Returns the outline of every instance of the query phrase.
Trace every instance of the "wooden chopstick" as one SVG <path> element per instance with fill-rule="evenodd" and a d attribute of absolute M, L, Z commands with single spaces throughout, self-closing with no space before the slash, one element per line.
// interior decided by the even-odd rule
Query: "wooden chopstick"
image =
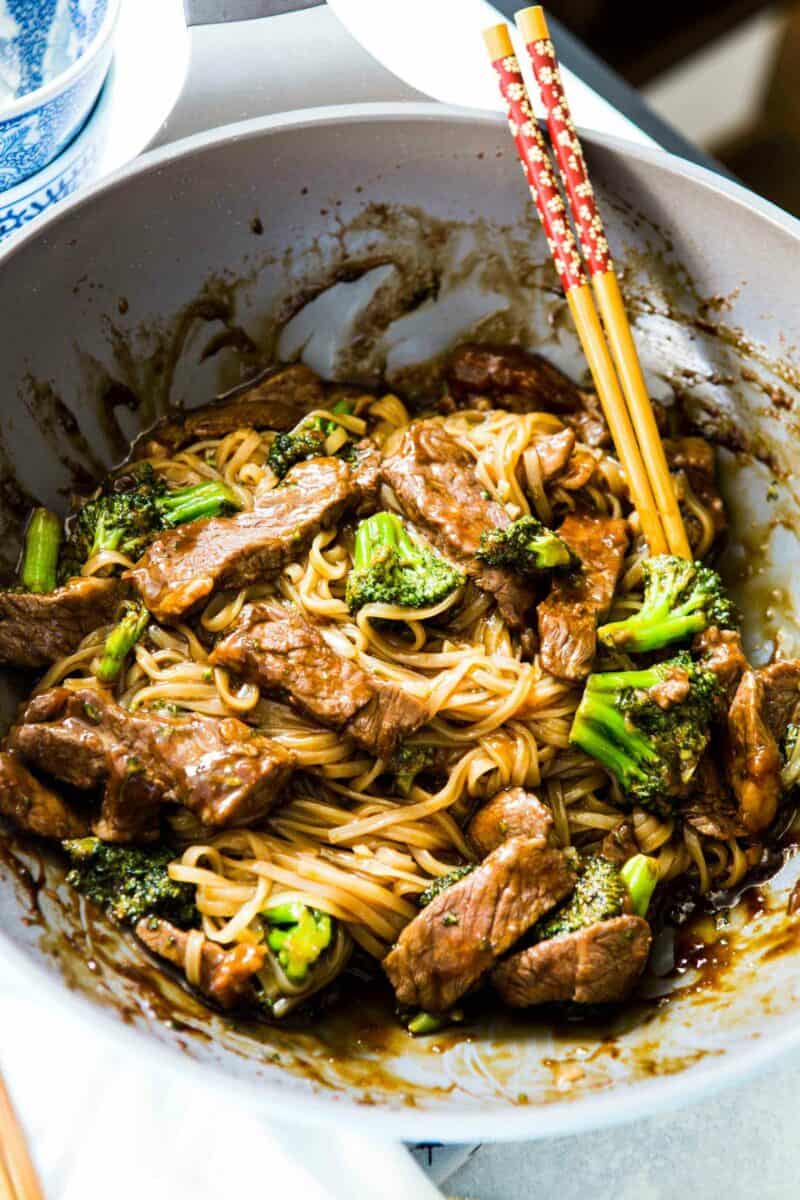
<path fill-rule="evenodd" d="M 549 246 L 614 443 L 630 486 L 632 498 L 652 555 L 667 553 L 668 545 L 646 468 L 603 332 L 602 327 L 543 137 L 533 111 L 506 24 L 500 24 L 483 31 L 486 47 L 508 108 L 509 123 L 519 156 L 548 241 Z"/>
<path fill-rule="evenodd" d="M 564 90 L 558 61 L 542 7 L 537 5 L 515 13 L 515 19 L 526 46 L 546 114 L 551 143 L 597 299 L 614 362 L 647 469 L 671 554 L 690 559 L 692 555 L 632 333 L 581 147 Z"/>
<path fill-rule="evenodd" d="M 3 1080 L 0 1075 L 0 1198 L 12 1200 L 45 1200 L 29 1153 L 25 1137 Z"/>

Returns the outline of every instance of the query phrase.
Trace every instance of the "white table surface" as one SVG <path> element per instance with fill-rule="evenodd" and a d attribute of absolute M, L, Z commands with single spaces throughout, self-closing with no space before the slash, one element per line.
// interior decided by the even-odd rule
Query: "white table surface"
<path fill-rule="evenodd" d="M 0 964 L 0 1063 L 29 1136 L 48 1200 L 209 1199 L 245 1193 L 322 1200 L 323 1193 L 299 1162 L 287 1162 L 279 1153 L 280 1137 L 211 1086 L 194 1082 L 190 1087 L 167 1061 L 158 1076 L 144 1078 L 134 1054 L 92 1031 L 91 1022 L 48 1010 L 29 990 L 28 983 Z M 800 1195 L 800 1147 L 795 1116 L 800 1086 L 800 1055 L 778 1069 L 696 1107 L 610 1130 L 557 1140 L 480 1147 L 447 1182 L 446 1193 L 481 1200 L 707 1200 L 789 1200 Z M 312 10 L 247 23 L 192 28 L 190 72 L 182 94 L 156 145 L 232 121 L 276 111 L 330 103 L 421 98 L 379 66 L 352 39 L 327 9 Z M 594 107 L 588 93 L 576 118 L 585 126 L 605 129 L 603 102 Z M 261 1180 L 259 1164 L 272 1164 Z"/>

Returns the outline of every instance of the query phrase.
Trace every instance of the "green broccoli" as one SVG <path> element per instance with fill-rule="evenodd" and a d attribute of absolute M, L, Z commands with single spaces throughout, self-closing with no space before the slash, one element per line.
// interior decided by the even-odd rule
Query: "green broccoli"
<path fill-rule="evenodd" d="M 143 463 L 125 477 L 126 486 L 122 487 L 112 478 L 106 488 L 82 506 L 70 523 L 60 571 L 62 579 L 78 574 L 84 563 L 102 551 L 119 551 L 134 560 L 140 558 L 149 544 L 163 530 L 193 521 L 223 514 L 240 507 L 233 493 L 222 482 L 210 481 L 177 489 L 169 489 L 148 463 Z"/>
<path fill-rule="evenodd" d="M 108 844 L 95 837 L 67 840 L 62 845 L 73 865 L 67 876 L 67 882 L 95 903 L 104 908 L 120 923 L 133 924 L 141 918 L 150 915 L 162 917 L 181 927 L 189 927 L 196 923 L 197 917 L 193 886 L 171 880 L 166 869 L 176 854 L 167 847 L 140 848 Z"/>
<path fill-rule="evenodd" d="M 435 747 L 428 745 L 405 744 L 397 748 L 387 766 L 387 772 L 393 775 L 398 789 L 403 796 L 408 796 L 413 786 L 417 775 L 426 769 L 434 765 L 436 760 L 436 751 Z"/>
<path fill-rule="evenodd" d="M 643 603 L 640 610 L 623 620 L 607 624 L 598 628 L 598 637 L 604 645 L 616 647 L 627 652 L 648 652 L 688 639 L 712 625 L 722 628 L 734 628 L 737 622 L 734 606 L 725 595 L 719 575 L 709 567 L 669 555 L 660 555 L 643 562 L 644 587 Z"/>
<path fill-rule="evenodd" d="M 628 890 L 634 915 L 642 917 L 646 916 L 654 890 L 659 880 L 659 869 L 655 858 L 642 854 L 637 854 L 627 860 L 620 869 L 620 874 Z"/>
<path fill-rule="evenodd" d="M 538 922 L 533 931 L 533 940 L 538 942 L 564 934 L 571 933 L 600 921 L 611 919 L 622 913 L 627 891 L 625 884 L 617 867 L 604 857 L 591 855 L 583 858 L 578 865 L 578 879 L 574 890 L 570 896 L 552 912 Z"/>
<path fill-rule="evenodd" d="M 263 914 L 268 926 L 267 943 L 271 951 L 275 954 L 289 981 L 294 984 L 304 984 L 312 970 L 333 940 L 335 922 L 329 915 L 300 903 L 289 903 L 265 909 Z"/>
<path fill-rule="evenodd" d="M 120 674 L 126 658 L 146 629 L 149 619 L 149 613 L 144 605 L 128 603 L 123 616 L 106 639 L 101 657 L 96 672 L 97 679 L 106 684 L 112 684 Z"/>
<path fill-rule="evenodd" d="M 503 568 L 520 575 L 530 575 L 548 569 L 578 568 L 580 564 L 565 542 L 534 516 L 527 515 L 514 522 L 505 529 L 495 529 L 482 534 L 476 557 L 489 566 Z"/>
<path fill-rule="evenodd" d="M 645 670 L 598 673 L 590 676 L 571 728 L 569 740 L 594 758 L 615 776 L 629 802 L 662 812 L 670 810 L 671 798 L 684 794 L 708 743 L 710 722 L 720 706 L 721 689 L 714 673 L 693 662 L 689 655 L 684 653 Z"/>
<path fill-rule="evenodd" d="M 347 581 L 346 597 L 351 613 L 370 603 L 381 603 L 414 609 L 430 607 L 438 603 L 464 583 L 463 573 L 428 548 L 412 539 L 400 518 L 395 513 L 381 512 L 360 522 L 355 537 L 354 564 Z"/>
<path fill-rule="evenodd" d="M 658 869 L 654 859 L 640 854 L 634 856 L 621 869 L 600 855 L 588 855 L 579 860 L 577 884 L 572 894 L 553 911 L 536 924 L 532 932 L 532 942 L 539 942 L 561 935 L 575 932 L 599 922 L 610 920 L 622 914 L 627 899 L 636 915 L 645 916 L 658 876 Z"/>
<path fill-rule="evenodd" d="M 320 417 L 308 417 L 302 420 L 291 431 L 278 433 L 270 446 L 267 458 L 267 464 L 279 479 L 283 479 L 290 469 L 299 462 L 321 455 L 325 452 L 325 443 L 334 430 L 341 427 L 334 421 Z M 330 412 L 351 415 L 354 407 L 353 401 L 342 399 L 334 405 Z"/>
<path fill-rule="evenodd" d="M 784 790 L 788 792 L 800 782 L 800 724 L 790 724 L 786 729 L 784 737 L 783 748 L 784 765 L 781 774 L 781 780 Z"/>
<path fill-rule="evenodd" d="M 421 908 L 426 906 L 439 896 L 443 892 L 468 875 L 475 869 L 475 864 L 465 864 L 454 868 L 445 874 L 434 879 L 423 891 L 418 898 L 418 903 Z"/>
<path fill-rule="evenodd" d="M 26 529 L 20 573 L 20 585 L 26 591 L 34 593 L 48 593 L 54 591 L 57 585 L 57 567 L 59 551 L 62 535 L 62 523 L 55 514 L 43 507 L 34 510 Z"/>

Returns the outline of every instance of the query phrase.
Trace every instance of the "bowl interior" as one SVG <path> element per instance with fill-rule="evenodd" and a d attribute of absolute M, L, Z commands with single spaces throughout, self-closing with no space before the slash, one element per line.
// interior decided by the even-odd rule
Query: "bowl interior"
<path fill-rule="evenodd" d="M 443 353 L 467 337 L 534 346 L 578 378 L 584 368 L 502 123 L 429 106 L 374 107 L 275 118 L 155 155 L 54 217 L 8 253 L 3 264 L 7 398 L 0 420 L 0 527 L 5 569 L 13 568 L 21 516 L 32 501 L 63 507 L 67 493 L 124 455 L 128 438 L 170 406 L 201 403 L 262 361 L 299 356 L 325 376 L 419 392 L 435 380 Z M 252 1090 L 251 1101 L 323 1119 L 354 1103 L 364 1105 L 363 1119 L 407 1137 L 444 1138 L 535 1136 L 653 1108 L 670 1096 L 689 1095 L 799 1037 L 797 939 L 784 907 L 796 871 L 790 860 L 757 903 L 734 911 L 715 975 L 688 970 L 677 980 L 652 979 L 642 1003 L 600 1026 L 553 1025 L 535 1017 L 495 1017 L 434 1040 L 411 1041 L 390 1023 L 385 1001 L 351 999 L 311 1028 L 236 1027 L 150 969 L 138 950 L 65 894 L 57 865 L 9 833 L 0 844 L 0 931 L 25 961 L 44 970 L 54 994 L 68 986 L 140 1034 Z M 668 403 L 676 394 L 719 442 L 733 529 L 724 565 L 747 620 L 748 647 L 755 661 L 800 650 L 800 592 L 791 566 L 798 561 L 796 457 L 800 315 L 790 298 L 800 244 L 793 225 L 757 212 L 744 195 L 666 157 L 590 142 L 590 164 L 653 393 Z M 11 715 L 22 681 L 8 676 L 3 691 L 4 714 Z"/>
<path fill-rule="evenodd" d="M 0 11 L 0 117 L 5 106 L 55 80 L 80 59 L 99 32 L 109 6 L 108 0 L 7 0 Z"/>

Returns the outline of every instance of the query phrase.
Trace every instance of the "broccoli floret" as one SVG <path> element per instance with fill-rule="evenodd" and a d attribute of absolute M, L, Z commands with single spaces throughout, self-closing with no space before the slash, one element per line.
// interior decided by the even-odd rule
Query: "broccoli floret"
<path fill-rule="evenodd" d="M 487 565 L 505 569 L 521 575 L 530 575 L 548 569 L 578 568 L 580 564 L 565 542 L 533 516 L 527 515 L 514 522 L 505 529 L 495 529 L 482 534 L 476 557 Z"/>
<path fill-rule="evenodd" d="M 62 534 L 62 523 L 55 514 L 42 506 L 34 510 L 26 530 L 19 578 L 22 589 L 29 592 L 42 594 L 54 591 L 57 585 L 57 566 Z"/>
<path fill-rule="evenodd" d="M 276 956 L 288 979 L 294 984 L 305 984 L 309 974 L 332 942 L 335 922 L 329 915 L 300 903 L 288 903 L 267 908 L 263 914 L 268 926 L 267 944 Z"/>
<path fill-rule="evenodd" d="M 387 772 L 394 775 L 397 787 L 401 794 L 406 796 L 410 793 L 417 775 L 435 764 L 436 758 L 436 748 L 429 745 L 422 745 L 406 744 L 399 747 L 394 753 L 387 766 Z"/>
<path fill-rule="evenodd" d="M 128 603 L 123 616 L 107 637 L 96 673 L 97 679 L 106 684 L 112 684 L 119 676 L 126 658 L 146 629 L 149 619 L 149 613 L 144 605 Z"/>
<path fill-rule="evenodd" d="M 369 603 L 381 603 L 414 609 L 430 607 L 438 603 L 464 583 L 464 574 L 431 550 L 412 539 L 400 518 L 395 513 L 381 512 L 362 521 L 356 531 L 353 567 L 347 579 L 346 599 L 352 613 Z"/>
<path fill-rule="evenodd" d="M 688 654 L 681 654 L 646 670 L 598 673 L 589 677 L 569 735 L 571 744 L 579 746 L 614 775 L 629 802 L 662 812 L 671 809 L 671 799 L 684 794 L 709 740 L 709 725 L 719 706 L 722 691 L 714 673 L 693 662 Z"/>
<path fill-rule="evenodd" d="M 319 417 L 305 418 L 291 431 L 278 433 L 270 446 L 267 458 L 267 464 L 279 479 L 283 479 L 290 469 L 298 463 L 323 454 L 328 437 L 339 427 L 335 421 Z M 352 414 L 354 406 L 353 401 L 342 399 L 334 405 L 330 412 L 346 415 Z M 343 446 L 349 446 L 349 441 L 344 441 Z"/>
<path fill-rule="evenodd" d="M 800 782 L 800 724 L 790 724 L 786 729 L 783 744 L 784 765 L 781 774 L 781 779 L 784 790 L 789 791 Z"/>
<path fill-rule="evenodd" d="M 153 539 L 164 529 L 229 512 L 239 507 L 236 498 L 225 485 L 215 480 L 171 490 L 147 462 L 125 476 L 127 486 L 120 488 L 112 478 L 106 489 L 84 505 L 69 523 L 68 537 L 62 558 L 60 573 L 62 579 L 78 574 L 84 563 L 102 551 L 117 551 L 134 560 L 139 558 Z"/>
<path fill-rule="evenodd" d="M 148 849 L 107 844 L 94 836 L 62 842 L 63 847 L 71 861 L 72 868 L 67 875 L 67 882 L 95 903 L 103 907 L 120 923 L 133 924 L 142 917 L 156 915 L 184 928 L 193 925 L 197 918 L 193 886 L 171 880 L 166 869 L 176 855 L 167 846 Z"/>
<path fill-rule="evenodd" d="M 621 914 L 627 894 L 627 889 L 618 868 L 606 858 L 592 855 L 582 859 L 578 867 L 578 879 L 574 890 L 568 898 L 552 912 L 538 922 L 533 931 L 533 940 L 537 942 L 579 930 L 600 921 L 611 919 Z"/>
<path fill-rule="evenodd" d="M 450 887 L 471 873 L 475 868 L 475 864 L 466 864 L 454 868 L 445 874 L 434 879 L 419 896 L 418 901 L 420 908 L 425 907 Z"/>
<path fill-rule="evenodd" d="M 646 652 L 689 639 L 712 624 L 721 628 L 735 628 L 737 621 L 734 606 L 724 593 L 722 582 L 718 574 L 709 567 L 669 555 L 662 555 L 643 561 L 644 593 L 641 609 L 624 620 L 606 624 L 598 629 L 598 637 L 603 644 L 631 652 Z"/>

